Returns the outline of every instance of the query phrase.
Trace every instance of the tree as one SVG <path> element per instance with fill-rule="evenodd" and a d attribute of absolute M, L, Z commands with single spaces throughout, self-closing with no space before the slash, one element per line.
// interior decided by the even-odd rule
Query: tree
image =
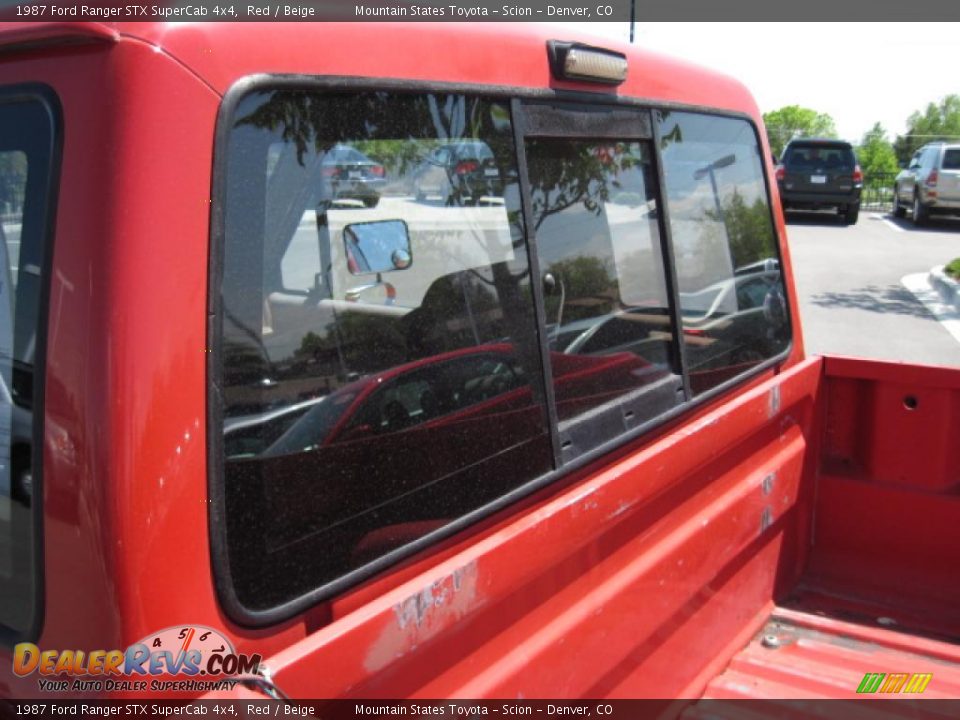
<path fill-rule="evenodd" d="M 901 164 L 906 165 L 915 151 L 924 144 L 938 140 L 960 140 L 960 95 L 952 94 L 941 99 L 939 103 L 929 103 L 923 113 L 916 111 L 909 116 L 907 134 L 897 137 L 894 147 L 898 159 Z"/>
<path fill-rule="evenodd" d="M 790 105 L 764 114 L 763 119 L 766 127 L 772 153 L 778 158 L 781 156 L 783 149 L 788 142 L 795 137 L 837 137 L 834 121 L 830 115 L 795 105 Z"/>
<path fill-rule="evenodd" d="M 18 214 L 22 212 L 23 197 L 26 184 L 27 168 L 26 155 L 22 152 L 0 152 L 0 213 L 9 213 Z"/>
<path fill-rule="evenodd" d="M 770 219 L 770 210 L 765 198 L 758 197 L 749 205 L 735 187 L 732 195 L 724 202 L 723 217 L 728 237 L 731 256 L 734 268 L 739 268 L 775 256 L 773 231 Z"/>
<path fill-rule="evenodd" d="M 857 151 L 858 160 L 865 177 L 876 177 L 888 174 L 896 174 L 899 168 L 894 148 L 887 138 L 886 132 L 878 121 L 864 136 Z"/>

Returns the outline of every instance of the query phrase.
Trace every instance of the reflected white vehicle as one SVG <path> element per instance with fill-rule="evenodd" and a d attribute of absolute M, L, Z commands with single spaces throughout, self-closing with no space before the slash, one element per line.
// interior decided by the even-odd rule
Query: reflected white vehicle
<path fill-rule="evenodd" d="M 259 413 L 232 417 L 224 419 L 224 440 L 225 456 L 229 458 L 250 457 L 258 455 L 271 445 L 311 408 L 322 401 L 325 397 L 317 397 Z"/>
<path fill-rule="evenodd" d="M 712 284 L 698 291 L 679 293 L 687 358 L 692 370 L 699 370 L 721 365 L 758 361 L 771 356 L 780 340 L 779 333 L 786 321 L 777 308 L 785 302 L 780 293 L 780 269 L 777 260 L 765 260 L 737 268 L 733 277 Z M 670 318 L 666 308 L 650 307 L 632 307 L 598 317 L 572 322 L 551 331 L 551 348 L 569 354 L 592 354 L 627 351 L 642 357 L 651 363 L 665 365 L 669 363 L 668 348 L 672 336 Z"/>

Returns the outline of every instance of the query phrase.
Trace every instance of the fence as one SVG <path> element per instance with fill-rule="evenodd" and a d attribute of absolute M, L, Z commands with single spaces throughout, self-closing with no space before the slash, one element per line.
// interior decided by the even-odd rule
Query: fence
<path fill-rule="evenodd" d="M 893 190 L 896 173 L 873 173 L 864 175 L 861 202 L 861 208 L 879 211 L 892 211 Z"/>

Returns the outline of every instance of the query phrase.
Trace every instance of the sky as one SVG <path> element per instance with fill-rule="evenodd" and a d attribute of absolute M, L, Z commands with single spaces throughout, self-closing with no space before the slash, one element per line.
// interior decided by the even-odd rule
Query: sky
<path fill-rule="evenodd" d="M 795 104 L 831 115 L 841 137 L 856 143 L 879 120 L 891 140 L 906 131 L 908 115 L 949 94 L 960 94 L 960 75 L 957 71 L 960 48 L 960 23 L 637 23 L 634 44 L 692 61 L 736 77 L 750 89 L 763 113 Z M 628 23 L 587 23 L 577 29 L 593 34 L 628 41 Z"/>

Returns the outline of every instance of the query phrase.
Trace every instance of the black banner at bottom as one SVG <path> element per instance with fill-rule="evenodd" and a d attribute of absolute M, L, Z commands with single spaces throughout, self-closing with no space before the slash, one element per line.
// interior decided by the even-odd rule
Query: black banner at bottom
<path fill-rule="evenodd" d="M 372 718 L 506 718 L 510 720 L 522 717 L 556 720 L 574 718 L 592 718 L 596 720 L 740 720 L 818 718 L 833 719 L 885 717 L 932 718 L 960 717 L 960 700 L 926 700 L 889 697 L 882 699 L 832 700 L 499 700 L 472 701 L 468 700 L 242 700 L 216 701 L 56 700 L 48 698 L 16 701 L 0 700 L 0 720 L 28 720 L 63 717 L 94 718 L 197 718 L 243 720 L 259 718 L 316 718 L 320 720 L 366 720 Z"/>

